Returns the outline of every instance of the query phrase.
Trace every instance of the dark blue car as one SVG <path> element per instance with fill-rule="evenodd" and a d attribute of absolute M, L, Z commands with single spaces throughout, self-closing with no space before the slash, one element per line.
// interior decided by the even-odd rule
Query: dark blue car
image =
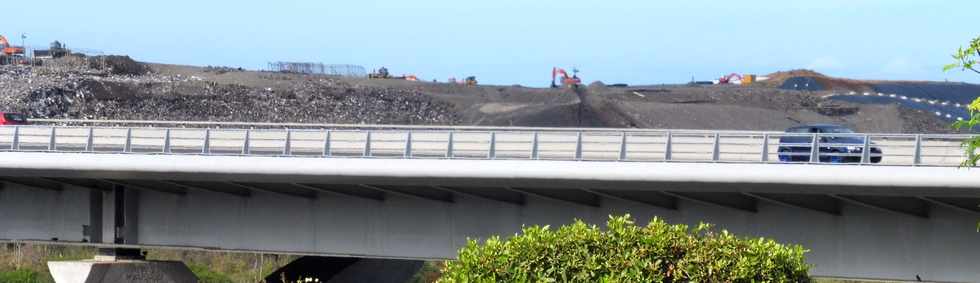
<path fill-rule="evenodd" d="M 814 133 L 819 136 L 818 144 L 819 150 L 819 162 L 834 163 L 858 163 L 862 161 L 865 142 L 865 136 L 856 134 L 851 130 L 843 126 L 831 124 L 809 124 L 790 128 L 786 130 L 787 135 L 781 137 L 779 141 L 778 156 L 781 162 L 810 162 Z M 874 146 L 870 146 L 869 162 L 878 164 L 882 159 L 882 152 L 880 148 Z"/>

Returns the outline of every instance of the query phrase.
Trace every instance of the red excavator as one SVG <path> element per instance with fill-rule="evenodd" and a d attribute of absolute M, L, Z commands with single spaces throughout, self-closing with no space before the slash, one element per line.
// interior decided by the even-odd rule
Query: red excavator
<path fill-rule="evenodd" d="M 729 75 L 721 77 L 718 82 L 720 84 L 731 84 L 736 82 L 736 81 L 740 82 L 744 79 L 741 75 L 734 73 L 729 74 Z"/>
<path fill-rule="evenodd" d="M 556 78 L 561 74 L 561 82 L 562 86 L 569 87 L 577 87 L 581 84 L 581 80 L 577 76 L 578 70 L 573 68 L 573 75 L 569 76 L 567 72 L 563 68 L 554 67 L 552 73 L 552 77 L 551 88 L 558 88 L 558 85 L 556 83 Z"/>
<path fill-rule="evenodd" d="M 0 50 L 2 50 L 2 53 L 0 53 L 0 64 L 17 63 L 21 64 L 25 64 L 26 60 L 23 59 L 25 52 L 23 47 L 14 46 L 10 45 L 9 41 L 4 36 L 0 35 Z"/>

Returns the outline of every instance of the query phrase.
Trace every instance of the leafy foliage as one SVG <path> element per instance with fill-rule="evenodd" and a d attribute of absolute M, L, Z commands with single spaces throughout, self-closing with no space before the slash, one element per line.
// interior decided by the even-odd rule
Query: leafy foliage
<path fill-rule="evenodd" d="M 944 71 L 960 68 L 963 70 L 970 70 L 980 74 L 977 64 L 980 57 L 980 36 L 971 41 L 967 48 L 960 47 L 952 56 L 956 62 L 944 66 Z M 970 119 L 956 122 L 952 126 L 958 130 L 964 129 L 971 130 L 980 125 L 980 98 L 976 98 L 968 107 L 970 114 Z M 971 139 L 964 141 L 962 145 L 968 157 L 962 164 L 963 167 L 976 167 L 980 158 L 976 153 L 978 148 L 980 148 L 980 136 L 976 136 Z"/>
<path fill-rule="evenodd" d="M 636 226 L 630 215 L 618 217 L 610 216 L 605 229 L 579 221 L 552 231 L 549 226 L 525 227 L 521 233 L 507 240 L 492 236 L 481 244 L 473 239 L 460 251 L 458 260 L 448 262 L 439 281 L 444 283 L 469 282 L 807 282 L 809 265 L 805 263 L 804 254 L 808 251 L 799 246 L 779 244 L 771 240 L 740 238 L 726 231 L 716 232 L 711 230 L 710 225 L 702 224 L 692 229 L 685 225 L 671 225 L 655 217 L 646 227 Z"/>
<path fill-rule="evenodd" d="M 233 283 L 234 281 L 226 275 L 211 270 L 207 266 L 194 264 L 188 265 L 188 267 L 195 275 L 198 279 L 198 283 Z"/>
<path fill-rule="evenodd" d="M 36 272 L 31 270 L 25 269 L 16 269 L 18 270 L 4 272 L 0 272 L 0 282 L 9 283 L 37 283 L 41 282 L 40 275 Z"/>

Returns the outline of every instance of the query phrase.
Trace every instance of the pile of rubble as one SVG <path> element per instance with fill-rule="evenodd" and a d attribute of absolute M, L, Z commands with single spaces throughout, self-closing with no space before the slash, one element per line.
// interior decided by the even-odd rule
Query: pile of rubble
<path fill-rule="evenodd" d="M 165 75 L 148 72 L 146 67 L 133 67 L 124 59 L 107 57 L 104 67 L 93 65 L 52 68 L 33 68 L 22 66 L 0 66 L 0 108 L 5 111 L 23 112 L 34 118 L 117 119 L 152 120 L 281 122 L 384 124 L 458 124 L 460 119 L 451 104 L 433 99 L 414 90 L 351 85 L 324 78 L 300 80 L 279 89 L 252 87 L 233 84 L 219 84 L 197 76 Z"/>

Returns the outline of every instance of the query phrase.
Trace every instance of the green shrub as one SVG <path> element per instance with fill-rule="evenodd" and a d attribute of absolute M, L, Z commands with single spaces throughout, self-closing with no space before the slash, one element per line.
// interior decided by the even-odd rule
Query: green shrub
<path fill-rule="evenodd" d="M 234 281 L 230 279 L 230 277 L 221 273 L 215 272 L 210 270 L 207 266 L 193 264 L 188 266 L 190 270 L 194 273 L 197 278 L 199 283 L 233 283 Z"/>
<path fill-rule="evenodd" d="M 807 282 L 809 265 L 805 263 L 804 255 L 807 251 L 800 246 L 779 244 L 771 240 L 740 238 L 725 231 L 714 233 L 706 223 L 692 229 L 685 225 L 670 225 L 656 217 L 645 227 L 636 226 L 630 215 L 620 217 L 610 217 L 605 230 L 581 221 L 553 230 L 546 226 L 525 227 L 522 233 L 504 241 L 497 237 L 489 238 L 481 244 L 471 239 L 459 252 L 458 259 L 447 263 L 439 282 L 449 283 L 454 282 Z"/>
<path fill-rule="evenodd" d="M 17 270 L 4 272 L 0 272 L 0 282 L 7 283 L 37 283 L 41 282 L 38 273 L 34 271 L 25 269 L 19 269 Z"/>

